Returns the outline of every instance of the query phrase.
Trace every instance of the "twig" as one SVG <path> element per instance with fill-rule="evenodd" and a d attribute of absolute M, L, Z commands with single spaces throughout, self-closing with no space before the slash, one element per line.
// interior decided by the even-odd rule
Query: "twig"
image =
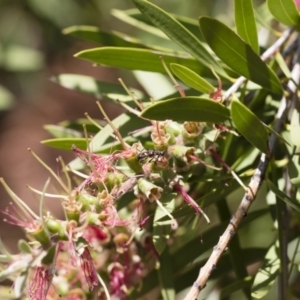
<path fill-rule="evenodd" d="M 239 206 L 236 211 L 232 216 L 230 221 L 226 229 L 220 238 L 218 244 L 214 247 L 211 255 L 204 266 L 200 270 L 198 277 L 184 299 L 185 300 L 196 300 L 200 292 L 206 285 L 206 283 L 217 264 L 222 254 L 227 248 L 227 246 L 238 228 L 243 218 L 246 216 L 249 209 L 257 194 L 264 177 L 270 158 L 273 153 L 277 136 L 273 133 L 269 139 L 269 155 L 267 158 L 266 154 L 262 154 L 257 168 L 256 169 L 254 174 L 251 179 L 247 189 Z M 273 131 L 279 132 L 283 124 L 286 117 L 287 105 L 287 101 L 284 96 L 281 100 L 280 106 L 277 113 Z M 292 80 L 298 83 L 299 81 L 299 67 L 296 64 L 292 72 Z M 283 44 L 283 37 L 287 38 L 291 32 L 291 28 L 283 34 L 284 35 L 270 48 L 273 48 L 273 52 L 268 49 L 266 53 L 273 53 L 275 48 L 273 46 L 280 47 L 278 42 L 281 38 Z"/>

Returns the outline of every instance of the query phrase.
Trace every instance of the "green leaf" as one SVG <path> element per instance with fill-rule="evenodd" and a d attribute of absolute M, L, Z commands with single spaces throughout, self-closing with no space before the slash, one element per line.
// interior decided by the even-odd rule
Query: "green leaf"
<path fill-rule="evenodd" d="M 259 6 L 255 6 L 254 9 L 255 16 L 257 23 L 258 24 L 263 27 L 269 30 L 270 30 L 270 32 L 274 33 L 275 31 L 270 23 L 273 19 L 273 17 L 268 8 L 266 1 Z"/>
<path fill-rule="evenodd" d="M 299 188 L 300 188 L 300 156 L 298 155 L 294 155 L 292 159 L 292 160 L 289 161 L 288 170 L 290 178 L 292 184 Z"/>
<path fill-rule="evenodd" d="M 127 136 L 129 132 L 135 131 L 137 127 L 145 127 L 150 124 L 146 121 L 141 119 L 134 115 L 130 114 L 121 114 L 116 118 L 112 121 L 114 125 L 120 131 L 121 136 L 128 137 L 123 140 L 131 139 Z M 108 147 L 118 146 L 120 142 L 115 140 L 113 130 L 108 123 L 104 128 L 97 133 L 93 138 L 90 145 L 91 149 L 93 149 L 93 152 L 101 152 Z M 109 143 L 113 143 L 110 146 Z"/>
<path fill-rule="evenodd" d="M 22 239 L 18 241 L 18 247 L 19 251 L 25 254 L 25 253 L 27 254 L 31 254 L 33 250 L 32 249 L 28 242 L 25 240 Z"/>
<path fill-rule="evenodd" d="M 193 88 L 203 93 L 208 94 L 212 93 L 215 89 L 210 83 L 193 71 L 181 65 L 172 63 L 170 66 L 173 73 L 188 86 Z"/>
<path fill-rule="evenodd" d="M 242 39 L 251 46 L 253 50 L 257 53 L 259 53 L 259 48 L 257 32 L 256 24 L 252 2 L 252 0 L 236 0 L 234 1 L 235 9 L 235 22 L 237 30 L 237 32 Z"/>
<path fill-rule="evenodd" d="M 269 68 L 253 50 L 250 46 L 243 41 L 240 37 L 224 24 L 214 19 L 207 17 L 201 17 L 199 21 L 201 30 L 208 44 L 218 57 L 226 64 L 235 71 L 241 75 L 252 81 L 273 92 L 278 94 L 282 93 L 282 87 L 280 82 L 273 70 Z"/>
<path fill-rule="evenodd" d="M 118 32 L 106 32 L 95 26 L 83 26 L 85 25 L 79 26 L 75 25 L 64 29 L 62 34 L 70 35 L 82 39 L 94 42 L 101 45 L 105 46 L 128 47 L 137 47 L 148 48 L 144 46 L 140 40 L 134 38 Z"/>
<path fill-rule="evenodd" d="M 275 18 L 276 19 L 286 25 L 291 26 L 299 26 L 299 13 L 294 0 L 267 0 L 268 7 L 270 11 Z"/>
<path fill-rule="evenodd" d="M 180 15 L 173 14 L 169 14 L 172 16 L 178 21 L 193 34 L 198 37 L 199 37 L 200 40 L 204 42 L 204 38 L 202 37 L 200 32 L 199 29 L 198 21 L 194 19 Z M 132 8 L 134 9 L 129 9 L 122 12 L 133 18 L 149 25 L 153 25 L 152 24 L 146 16 L 142 14 L 141 13 L 138 9 Z"/>
<path fill-rule="evenodd" d="M 283 192 L 274 184 L 269 180 L 267 180 L 267 185 L 272 192 L 276 195 L 282 200 L 290 206 L 299 212 L 300 212 L 300 203 L 296 201 L 289 197 Z"/>
<path fill-rule="evenodd" d="M 231 116 L 235 126 L 244 137 L 254 146 L 264 153 L 268 153 L 268 145 L 267 147 L 268 139 L 268 135 L 266 130 L 264 126 L 261 122 L 245 105 L 238 101 L 233 100 L 231 104 Z"/>
<path fill-rule="evenodd" d="M 300 148 L 300 115 L 298 110 L 296 109 L 294 109 L 292 113 L 291 122 L 291 129 L 290 131 L 291 141 L 296 147 Z"/>
<path fill-rule="evenodd" d="M 75 56 L 101 65 L 134 70 L 141 70 L 155 72 L 166 73 L 166 72 L 159 57 L 162 57 L 167 65 L 171 63 L 177 63 L 186 66 L 199 74 L 212 76 L 211 71 L 193 58 L 189 57 L 185 54 L 181 54 L 175 55 L 171 53 L 154 50 L 149 50 L 133 48 L 124 48 L 105 47 L 101 48 L 98 48 L 82 51 L 74 55 Z"/>
<path fill-rule="evenodd" d="M 167 39 L 167 36 L 160 30 L 154 26 L 152 24 L 148 19 L 146 23 L 144 18 L 142 21 L 140 18 L 134 18 L 129 14 L 125 11 L 120 10 L 116 9 L 112 9 L 111 14 L 112 15 L 117 18 L 128 24 L 129 24 L 139 29 L 149 33 L 155 36 L 165 39 Z"/>
<path fill-rule="evenodd" d="M 230 284 L 225 287 L 222 287 L 221 296 L 220 294 L 220 299 L 223 299 L 229 296 L 233 293 L 239 290 L 241 290 L 246 288 L 250 288 L 252 284 L 252 280 L 253 281 L 251 276 L 248 276 L 241 280 L 238 280 Z"/>
<path fill-rule="evenodd" d="M 132 99 L 127 93 L 121 85 L 122 84 L 114 84 L 97 80 L 92 77 L 84 75 L 72 74 L 62 74 L 55 76 L 51 77 L 52 81 L 66 88 L 86 94 L 94 97 L 98 99 L 111 100 L 118 104 L 120 103 L 116 100 L 128 101 L 132 101 Z M 142 98 L 145 96 L 141 92 L 135 89 L 129 88 L 138 98 Z"/>
<path fill-rule="evenodd" d="M 160 266 L 158 270 L 158 275 L 159 281 L 161 288 L 161 292 L 164 300 L 175 300 L 175 291 L 173 279 L 172 273 L 173 274 L 172 262 L 168 247 L 167 247 L 160 257 Z"/>
<path fill-rule="evenodd" d="M 55 148 L 63 150 L 68 150 L 70 151 L 73 145 L 74 145 L 79 148 L 84 150 L 87 148 L 86 139 L 84 138 L 58 138 L 56 139 L 50 139 L 41 141 L 42 144 Z"/>
<path fill-rule="evenodd" d="M 163 253 L 163 252 L 167 246 L 167 243 L 170 237 L 172 220 L 169 217 L 167 220 L 163 221 L 158 221 L 168 214 L 165 212 L 167 211 L 170 213 L 174 210 L 175 206 L 174 194 L 164 194 L 161 200 L 168 204 L 163 206 L 165 207 L 166 211 L 162 210 L 159 206 L 157 206 L 153 222 L 153 243 L 155 247 L 155 248 L 159 254 Z"/>
<path fill-rule="evenodd" d="M 175 42 L 186 51 L 192 55 L 198 60 L 205 66 L 209 68 L 212 66 L 217 73 L 226 78 L 228 78 L 228 76 L 212 56 L 198 39 L 179 22 L 172 16 L 153 4 L 147 1 L 143 0 L 133 0 L 133 1 L 139 10 L 150 19 L 152 23 L 166 34 L 171 40 Z"/>
<path fill-rule="evenodd" d="M 276 247 L 277 246 L 273 245 L 268 252 L 265 257 L 263 265 L 260 269 L 258 273 L 256 274 L 254 282 L 252 288 L 252 297 L 258 299 L 259 299 L 266 295 L 270 289 L 273 285 L 279 271 L 280 265 L 280 261 L 277 254 Z"/>
<path fill-rule="evenodd" d="M 162 101 L 148 107 L 143 111 L 141 115 L 143 117 L 155 120 L 162 120 L 171 119 L 174 121 L 182 122 L 183 121 L 207 122 L 214 123 L 221 123 L 229 119 L 230 116 L 229 111 L 225 106 L 210 99 L 203 98 L 197 97 L 181 97 Z"/>
<path fill-rule="evenodd" d="M 99 128 L 89 120 L 85 118 L 78 118 L 80 119 L 72 120 L 73 121 L 66 120 L 58 123 L 58 127 L 59 126 L 77 131 L 82 132 L 83 132 L 83 125 L 86 126 L 87 132 L 91 134 L 94 134 L 99 132 Z M 97 119 L 94 119 L 95 122 L 101 125 L 105 125 L 105 124 L 104 120 L 101 124 L 101 121 Z"/>
<path fill-rule="evenodd" d="M 44 129 L 46 129 L 50 134 L 56 138 L 65 138 L 78 137 L 82 137 L 81 133 L 78 132 L 78 131 L 66 128 L 62 126 L 52 125 L 44 125 Z"/>

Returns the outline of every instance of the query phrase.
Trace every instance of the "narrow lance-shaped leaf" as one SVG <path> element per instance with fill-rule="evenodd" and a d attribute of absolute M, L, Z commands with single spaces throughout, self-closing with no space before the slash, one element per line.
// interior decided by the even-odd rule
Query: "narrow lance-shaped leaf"
<path fill-rule="evenodd" d="M 166 210 L 170 213 L 174 210 L 175 206 L 174 194 L 164 194 L 161 200 L 165 203 L 164 207 L 165 211 L 163 210 L 158 206 L 157 206 L 153 222 L 153 243 L 157 252 L 160 254 L 162 254 L 167 246 L 168 241 L 170 237 L 171 231 L 171 225 L 173 221 L 169 218 L 163 221 L 159 220 L 161 219 L 166 215 Z"/>
<path fill-rule="evenodd" d="M 269 180 L 267 180 L 267 185 L 274 194 L 279 197 L 279 198 L 290 206 L 292 207 L 299 212 L 300 212 L 300 205 L 298 201 L 294 200 L 293 199 L 289 197 L 283 192 L 273 183 Z"/>
<path fill-rule="evenodd" d="M 254 9 L 255 16 L 257 23 L 258 24 L 263 27 L 273 32 L 275 31 L 272 27 L 270 23 L 273 18 L 273 17 L 269 10 L 267 6 L 267 2 L 263 3 L 259 6 L 255 6 Z"/>
<path fill-rule="evenodd" d="M 243 41 L 240 37 L 224 24 L 214 19 L 207 17 L 201 17 L 199 21 L 201 30 L 208 44 L 218 57 L 226 64 L 236 72 L 250 80 L 275 93 L 282 94 L 282 87 L 280 82 L 274 71 L 269 68 L 253 50 L 250 46 Z"/>
<path fill-rule="evenodd" d="M 295 108 L 292 113 L 291 122 L 291 129 L 290 131 L 291 141 L 296 147 L 300 148 L 300 115 L 299 110 Z"/>
<path fill-rule="evenodd" d="M 298 155 L 294 155 L 292 159 L 289 161 L 288 168 L 289 176 L 292 184 L 297 187 L 300 188 L 300 156 Z"/>
<path fill-rule="evenodd" d="M 259 53 L 259 49 L 257 31 L 256 24 L 252 2 L 252 0 L 236 0 L 234 1 L 235 9 L 235 22 L 237 30 L 237 32 L 242 39 L 251 46 L 253 50 L 257 53 Z"/>
<path fill-rule="evenodd" d="M 252 288 L 252 297 L 256 299 L 259 299 L 265 296 L 273 285 L 279 271 L 280 265 L 280 260 L 279 260 L 275 245 L 273 245 L 269 250 L 265 257 L 263 265 L 260 269 L 256 275 Z"/>
<path fill-rule="evenodd" d="M 175 289 L 173 279 L 173 269 L 171 256 L 169 252 L 169 248 L 167 247 L 160 257 L 160 266 L 158 270 L 158 277 L 160 284 L 161 288 L 161 292 L 163 299 L 164 300 L 175 300 Z"/>
<path fill-rule="evenodd" d="M 75 130 L 61 126 L 55 125 L 45 125 L 44 128 L 46 130 L 54 137 L 57 138 L 78 138 L 82 137 L 82 134 L 79 132 Z"/>
<path fill-rule="evenodd" d="M 178 21 L 188 30 L 193 34 L 199 38 L 199 40 L 204 42 L 204 39 L 199 31 L 198 21 L 192 18 L 187 17 L 182 15 L 170 14 L 173 17 Z M 137 9 L 129 9 L 122 12 L 126 14 L 132 18 L 133 18 L 149 25 L 152 25 L 151 21 Z"/>
<path fill-rule="evenodd" d="M 133 0 L 133 1 L 139 10 L 150 19 L 152 23 L 164 32 L 170 39 L 176 43 L 202 63 L 204 65 L 208 67 L 212 66 L 215 71 L 222 76 L 228 78 L 228 76 L 213 57 L 207 50 L 199 40 L 179 22 L 172 16 L 153 4 L 147 1 L 143 0 Z"/>
<path fill-rule="evenodd" d="M 212 93 L 215 89 L 209 82 L 190 69 L 185 67 L 184 66 L 172 63 L 170 66 L 173 73 L 188 86 L 194 88 L 194 89 L 203 93 L 208 94 Z"/>
<path fill-rule="evenodd" d="M 231 104 L 231 115 L 235 126 L 244 137 L 254 146 L 264 153 L 268 153 L 268 145 L 267 147 L 268 139 L 268 135 L 266 130 L 264 126 L 256 115 L 251 112 L 246 106 L 237 100 L 233 100 Z"/>
<path fill-rule="evenodd" d="M 85 150 L 87 147 L 87 143 L 85 138 L 57 138 L 55 139 L 50 139 L 41 141 L 42 144 L 55 148 L 63 150 L 67 150 L 70 151 L 73 145 L 74 145 L 79 148 Z"/>
<path fill-rule="evenodd" d="M 134 38 L 129 37 L 129 36 L 112 32 L 107 32 L 102 30 L 95 26 L 86 26 L 72 26 L 64 29 L 62 34 L 70 35 L 82 39 L 94 42 L 101 45 L 106 46 L 132 47 L 141 47 L 146 48 L 140 41 Z"/>
<path fill-rule="evenodd" d="M 121 85 L 122 84 L 116 84 L 100 81 L 90 76 L 75 74 L 61 74 L 56 76 L 51 77 L 51 80 L 65 88 L 80 92 L 94 97 L 98 99 L 113 100 L 116 104 L 120 104 L 118 100 L 128 99 L 130 102 L 132 99 L 127 93 Z M 131 91 L 140 98 L 143 98 L 143 94 L 139 91 L 135 89 L 130 88 Z"/>
<path fill-rule="evenodd" d="M 190 57 L 183 53 L 176 55 L 172 53 L 154 50 L 150 50 L 134 48 L 108 47 L 101 48 L 96 48 L 79 52 L 75 56 L 89 61 L 101 65 L 134 70 L 140 70 L 153 72 L 166 73 L 166 71 L 161 62 L 160 57 L 163 57 L 166 64 L 175 63 L 183 65 L 204 76 L 212 76 L 211 71 L 200 63 L 195 59 Z"/>
<path fill-rule="evenodd" d="M 221 123 L 229 119 L 230 115 L 229 110 L 225 106 L 210 99 L 203 98 L 197 97 L 181 97 L 162 101 L 150 106 L 143 111 L 141 115 L 146 118 L 157 120 L 163 120 L 170 119 L 181 122 L 184 121 L 207 122 L 214 123 Z"/>
<path fill-rule="evenodd" d="M 299 29 L 300 18 L 298 10 L 295 3 L 295 0 L 267 0 L 268 7 L 273 16 L 279 21 L 286 25 L 291 26 L 297 26 Z"/>

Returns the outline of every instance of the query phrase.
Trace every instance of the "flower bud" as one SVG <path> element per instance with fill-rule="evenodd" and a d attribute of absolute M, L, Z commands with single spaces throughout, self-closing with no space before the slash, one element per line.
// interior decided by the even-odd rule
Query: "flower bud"
<path fill-rule="evenodd" d="M 55 234 L 57 234 L 60 240 L 68 240 L 67 232 L 66 232 L 65 228 L 62 223 L 61 221 L 56 220 L 52 218 L 48 218 L 45 223 L 46 223 L 46 226 L 50 233 Z"/>
<path fill-rule="evenodd" d="M 93 210 L 100 211 L 99 201 L 98 201 L 97 197 L 87 194 L 89 193 L 83 192 L 79 194 L 76 199 L 81 205 L 81 211 L 84 212 Z"/>
<path fill-rule="evenodd" d="M 142 178 L 141 177 L 138 181 L 138 193 L 139 191 L 142 195 L 144 199 L 145 198 L 152 202 L 160 198 L 163 191 L 163 190 L 161 187 L 157 186 L 150 182 Z"/>
<path fill-rule="evenodd" d="M 40 225 L 41 226 L 37 226 L 35 230 L 29 233 L 33 234 L 32 235 L 41 245 L 46 246 L 50 244 L 50 238 L 48 232 Z"/>

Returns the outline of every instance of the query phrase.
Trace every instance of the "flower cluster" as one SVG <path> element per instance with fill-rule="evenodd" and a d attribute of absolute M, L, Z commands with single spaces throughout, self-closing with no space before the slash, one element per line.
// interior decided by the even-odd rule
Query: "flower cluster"
<path fill-rule="evenodd" d="M 206 154 L 215 155 L 215 139 L 224 130 L 196 122 L 186 122 L 182 124 L 171 121 L 151 122 L 152 126 L 148 128 L 152 146 L 149 150 L 139 142 L 126 144 L 117 130 L 112 126 L 124 149 L 107 154 L 98 154 L 73 146 L 72 150 L 86 166 L 81 172 L 69 168 L 68 172 L 74 172 L 76 176 L 73 183 L 63 162 L 62 166 L 67 179 L 67 184 L 59 177 L 52 173 L 63 189 L 63 195 L 51 195 L 46 193 L 46 188 L 40 193 L 42 198 L 52 196 L 60 199 L 64 211 L 65 219 L 59 219 L 43 208 L 41 203 L 41 215 L 37 215 L 20 199 L 13 193 L 1 178 L 2 183 L 18 207 L 3 212 L 7 217 L 6 221 L 24 228 L 29 238 L 29 242 L 22 241 L 21 254 L 16 256 L 11 255 L 8 263 L 4 266 L 18 281 L 25 272 L 24 283 L 28 282 L 26 289 L 20 288 L 18 294 L 26 293 L 31 300 L 45 300 L 50 294 L 52 299 L 63 297 L 67 299 L 85 299 L 86 295 L 97 294 L 99 298 L 114 296 L 120 299 L 126 299 L 136 285 L 141 284 L 142 278 L 155 266 L 159 256 L 156 247 L 151 238 L 151 228 L 155 222 L 171 228 L 171 234 L 161 236 L 162 243 L 171 243 L 172 232 L 178 228 L 178 223 L 171 212 L 180 207 L 182 199 L 193 209 L 196 215 L 204 215 L 208 223 L 210 222 L 200 207 L 188 193 L 185 180 L 207 167 L 218 169 L 206 160 Z M 220 91 L 212 98 L 221 98 Z M 148 257 L 150 264 L 145 262 L 144 257 Z M 167 206 L 173 201 L 172 210 Z M 157 211 L 162 215 L 157 219 Z M 144 243 L 146 235 L 148 243 Z M 18 264 L 23 267 L 20 271 Z"/>

